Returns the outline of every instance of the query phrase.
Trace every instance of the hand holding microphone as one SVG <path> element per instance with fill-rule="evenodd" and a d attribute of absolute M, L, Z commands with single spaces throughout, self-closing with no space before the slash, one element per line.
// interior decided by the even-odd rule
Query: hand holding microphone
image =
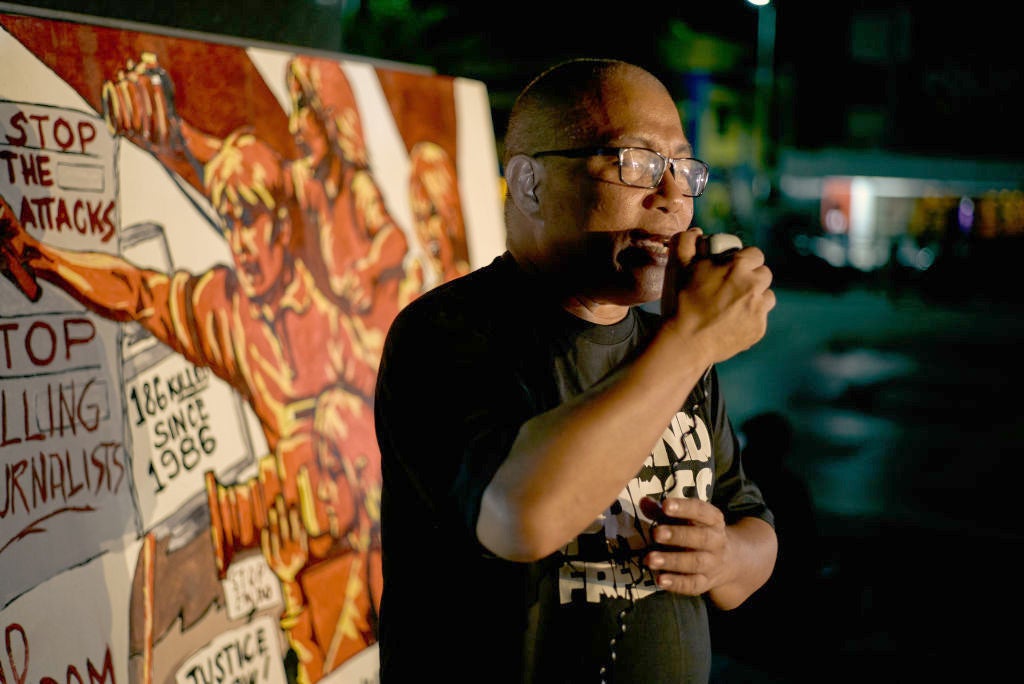
<path fill-rule="evenodd" d="M 666 325 L 676 327 L 688 340 L 698 335 L 707 339 L 714 362 L 722 361 L 752 346 L 763 337 L 767 326 L 767 314 L 775 306 L 775 295 L 770 289 L 773 274 L 764 263 L 764 253 L 755 246 L 744 247 L 738 236 L 725 233 L 698 235 L 694 238 L 684 233 L 675 236 L 670 246 L 671 257 L 665 273 L 661 309 Z"/>
<path fill-rule="evenodd" d="M 730 261 L 735 253 L 743 247 L 742 242 L 737 235 L 725 233 L 701 234 L 696 236 L 693 256 L 687 259 L 685 255 L 689 250 L 683 242 L 688 238 L 687 233 L 675 235 L 669 244 L 670 258 L 666 270 L 661 303 L 661 312 L 666 317 L 673 315 L 677 311 L 679 291 L 685 288 L 691 279 L 695 260 L 707 259 L 716 264 L 724 264 Z"/>
<path fill-rule="evenodd" d="M 733 254 L 743 247 L 742 241 L 737 235 L 725 233 L 716 233 L 702 236 L 697 240 L 697 251 L 696 258 L 709 258 L 718 263 L 723 263 L 731 259 Z"/>

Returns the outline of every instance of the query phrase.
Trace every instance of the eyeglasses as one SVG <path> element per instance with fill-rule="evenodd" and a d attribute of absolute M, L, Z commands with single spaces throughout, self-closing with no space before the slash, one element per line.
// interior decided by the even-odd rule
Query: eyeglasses
<path fill-rule="evenodd" d="M 650 149 L 639 147 L 587 147 L 574 149 L 550 150 L 534 153 L 531 157 L 556 156 L 574 158 L 609 155 L 617 155 L 620 180 L 626 185 L 651 189 L 659 186 L 667 169 L 671 167 L 674 180 L 682 186 L 683 195 L 690 197 L 699 197 L 703 192 L 709 179 L 709 165 L 703 161 L 695 158 L 670 158 Z"/>

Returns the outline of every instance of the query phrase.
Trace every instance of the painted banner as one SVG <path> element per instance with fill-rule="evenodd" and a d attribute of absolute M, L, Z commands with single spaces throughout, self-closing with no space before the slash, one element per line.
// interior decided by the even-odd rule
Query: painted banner
<path fill-rule="evenodd" d="M 487 262 L 504 248 L 500 180 L 487 92 L 481 82 L 432 74 L 428 69 L 116 24 L 72 15 L 42 16 L 28 9 L 0 11 L 0 350 L 0 679 L 8 684 L 64 683 L 211 684 L 377 681 L 376 617 L 381 587 L 379 509 L 380 469 L 372 416 L 373 388 L 384 335 L 396 312 L 419 293 Z"/>

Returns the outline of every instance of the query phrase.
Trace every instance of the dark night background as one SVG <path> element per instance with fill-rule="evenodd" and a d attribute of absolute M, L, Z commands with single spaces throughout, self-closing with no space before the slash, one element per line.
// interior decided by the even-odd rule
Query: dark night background
<path fill-rule="evenodd" d="M 779 112 L 773 127 L 780 142 L 808 148 L 852 143 L 903 152 L 1021 160 L 1024 156 L 1024 137 L 1017 132 L 1017 94 L 1021 88 L 1020 23 L 1006 3 L 985 0 L 947 7 L 920 0 L 821 3 L 814 0 L 776 0 L 777 26 L 774 63 L 776 82 L 793 89 L 792 106 Z M 637 61 L 673 81 L 670 48 L 663 46 L 673 22 L 682 22 L 692 30 L 729 41 L 741 51 L 740 65 L 722 78 L 752 83 L 756 58 L 757 10 L 743 0 L 708 0 L 703 3 L 564 2 L 535 0 L 501 3 L 416 0 L 300 0 L 228 2 L 201 0 L 149 3 L 120 0 L 35 0 L 30 7 L 63 11 L 428 66 L 440 73 L 484 80 L 492 95 L 497 130 L 511 98 L 532 74 L 557 59 L 584 54 L 621 57 Z M 852 107 L 885 110 L 886 126 L 873 140 L 849 141 L 843 121 Z"/>
<path fill-rule="evenodd" d="M 793 431 L 789 450 L 781 456 L 810 495 L 809 508 L 788 510 L 796 494 L 765 492 L 785 517 L 779 571 L 764 597 L 717 619 L 715 682 L 995 681 L 989 675 L 1016 670 L 1022 591 L 1017 561 L 1024 549 L 1016 487 L 1024 480 L 1022 401 L 1024 322 L 1019 275 L 1024 239 L 1024 138 L 1019 129 L 1023 30 L 1012 4 L 986 0 L 950 5 L 919 0 L 844 2 L 777 0 L 766 175 L 774 179 L 775 165 L 787 152 L 819 152 L 827 159 L 856 155 L 874 160 L 874 175 L 901 176 L 910 157 L 920 170 L 1000 168 L 1004 209 L 996 239 L 966 239 L 952 228 L 932 246 L 939 251 L 934 266 L 921 272 L 892 265 L 867 274 L 796 254 L 791 243 L 780 244 L 781 218 L 763 244 L 776 277 L 779 302 L 762 343 L 719 367 L 734 423 L 749 444 L 758 436 L 746 421 L 776 411 Z M 742 0 L 706 0 L 702 3 L 568 2 L 430 2 L 426 0 L 294 0 L 278 2 L 78 2 L 51 0 L 30 5 L 150 25 L 430 67 L 441 74 L 478 79 L 487 84 L 498 141 L 514 94 L 540 69 L 567 56 L 617 56 L 640 63 L 661 76 L 682 102 L 691 97 L 687 46 L 700 45 L 713 81 L 738 93 L 739 117 L 752 118 L 758 89 L 758 10 Z M 811 237 L 822 228 L 802 217 L 795 233 Z M 768 215 L 779 219 L 786 211 L 774 205 Z M 766 235 L 737 224 L 748 237 Z M 798 575 L 803 560 L 810 574 Z"/>

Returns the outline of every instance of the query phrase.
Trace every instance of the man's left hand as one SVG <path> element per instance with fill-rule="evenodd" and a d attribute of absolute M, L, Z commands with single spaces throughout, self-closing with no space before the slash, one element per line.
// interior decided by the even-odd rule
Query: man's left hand
<path fill-rule="evenodd" d="M 702 500 L 672 497 L 664 499 L 660 504 L 655 499 L 647 498 L 642 503 L 643 513 L 655 521 L 652 531 L 654 545 L 645 557 L 644 562 L 654 572 L 659 588 L 676 593 L 695 596 L 703 594 L 723 582 L 728 575 L 729 546 L 724 515 L 716 506 Z"/>

